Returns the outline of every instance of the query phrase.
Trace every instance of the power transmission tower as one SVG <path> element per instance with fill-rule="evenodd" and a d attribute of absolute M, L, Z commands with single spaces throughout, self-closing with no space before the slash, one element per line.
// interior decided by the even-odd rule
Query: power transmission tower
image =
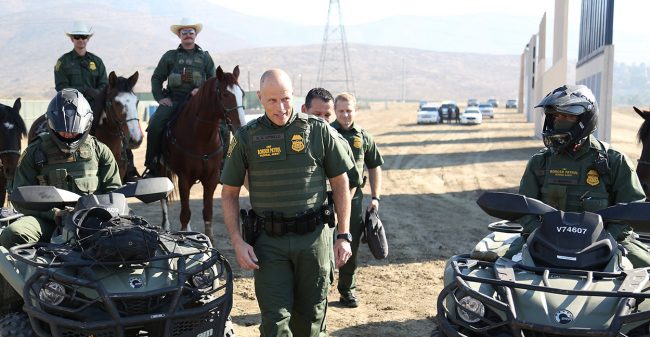
<path fill-rule="evenodd" d="M 324 32 L 317 79 L 318 86 L 327 89 L 335 95 L 339 92 L 346 91 L 355 94 L 354 80 L 350 60 L 345 28 L 342 20 L 340 4 L 339 0 L 329 0 L 329 4 L 327 21 Z"/>

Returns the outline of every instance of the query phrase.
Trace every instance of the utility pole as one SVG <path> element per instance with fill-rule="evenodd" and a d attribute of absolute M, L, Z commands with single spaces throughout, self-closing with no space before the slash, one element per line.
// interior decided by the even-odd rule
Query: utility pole
<path fill-rule="evenodd" d="M 250 72 L 250 68 L 247 67 L 247 75 L 248 87 L 248 91 L 250 92 L 252 91 L 251 82 Z"/>
<path fill-rule="evenodd" d="M 405 64 L 403 56 L 402 59 L 402 87 L 401 100 L 403 104 L 405 101 L 406 92 L 405 81 Z"/>
<path fill-rule="evenodd" d="M 346 91 L 356 95 L 346 35 L 341 13 L 341 9 L 339 0 L 329 0 L 328 14 L 324 32 L 320 58 L 320 62 L 316 81 L 318 86 L 327 89 L 333 93 Z"/>

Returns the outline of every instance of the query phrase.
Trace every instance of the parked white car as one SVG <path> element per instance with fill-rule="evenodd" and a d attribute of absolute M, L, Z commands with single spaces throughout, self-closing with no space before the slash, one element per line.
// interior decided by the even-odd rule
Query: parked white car
<path fill-rule="evenodd" d="M 472 106 L 473 107 L 468 107 L 465 111 L 460 114 L 460 123 L 463 124 L 481 124 L 482 122 L 482 114 L 478 107 Z"/>
<path fill-rule="evenodd" d="M 424 103 L 420 108 L 417 113 L 417 118 L 416 120 L 417 124 L 438 123 L 440 122 L 439 114 L 438 110 L 438 106 L 430 103 Z"/>
<path fill-rule="evenodd" d="M 495 118 L 494 117 L 494 107 L 489 103 L 481 103 L 478 107 L 483 117 Z"/>

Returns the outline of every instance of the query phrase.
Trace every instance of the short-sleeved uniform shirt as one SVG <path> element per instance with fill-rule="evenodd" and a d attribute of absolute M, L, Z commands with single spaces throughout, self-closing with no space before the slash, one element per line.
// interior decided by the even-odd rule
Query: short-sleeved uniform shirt
<path fill-rule="evenodd" d="M 362 176 L 364 163 L 369 169 L 372 169 L 383 165 L 384 161 L 380 153 L 372 136 L 366 131 L 353 123 L 348 130 L 344 130 L 338 121 L 335 121 L 330 125 L 334 128 L 348 141 L 354 155 L 355 161 L 355 165 Z"/>
<path fill-rule="evenodd" d="M 328 125 L 319 118 L 300 113 L 293 113 L 288 123 L 281 127 L 274 124 L 265 115 L 239 129 L 229 147 L 221 178 L 223 184 L 233 186 L 243 186 L 245 174 L 249 172 L 249 184 L 253 209 L 258 213 L 265 210 L 281 208 L 287 213 L 298 212 L 303 205 L 302 196 L 308 199 L 317 194 L 321 199 L 326 189 L 325 177 L 331 178 L 345 173 L 355 166 L 338 137 Z M 272 193 L 268 198 L 277 200 L 276 208 L 270 203 L 256 202 L 256 192 L 260 195 Z M 296 132 L 298 123 L 306 128 L 301 132 Z M 318 172 L 322 172 L 323 182 L 318 182 Z M 317 200 L 309 204 L 321 202 L 323 200 Z"/>

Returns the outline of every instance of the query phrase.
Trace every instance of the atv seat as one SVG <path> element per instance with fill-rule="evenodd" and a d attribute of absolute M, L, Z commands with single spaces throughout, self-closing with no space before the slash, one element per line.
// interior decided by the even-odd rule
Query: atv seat
<path fill-rule="evenodd" d="M 616 252 L 617 243 L 611 235 L 605 229 L 600 215 L 588 212 L 578 213 L 556 211 L 545 214 L 541 226 L 530 235 L 527 242 L 529 252 L 535 263 L 540 266 L 587 270 L 599 269 L 607 265 Z"/>

